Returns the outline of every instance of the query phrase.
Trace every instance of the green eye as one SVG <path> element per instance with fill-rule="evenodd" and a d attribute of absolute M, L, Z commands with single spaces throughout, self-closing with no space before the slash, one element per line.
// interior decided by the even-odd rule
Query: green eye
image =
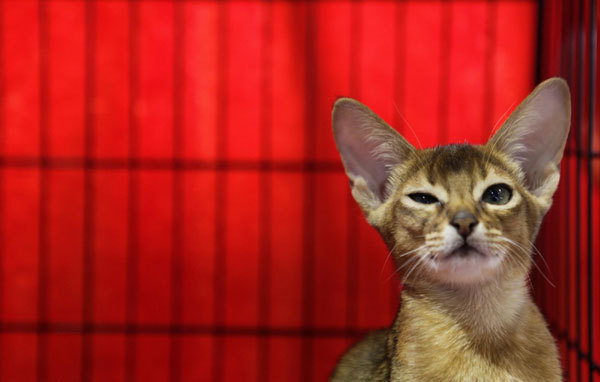
<path fill-rule="evenodd" d="M 507 185 L 502 183 L 500 184 L 495 184 L 487 188 L 484 192 L 482 196 L 482 200 L 488 204 L 501 205 L 508 203 L 512 196 L 512 189 Z"/>
<path fill-rule="evenodd" d="M 408 195 L 410 198 L 416 202 L 424 204 L 431 204 L 439 202 L 437 198 L 430 194 L 424 193 L 412 193 Z"/>

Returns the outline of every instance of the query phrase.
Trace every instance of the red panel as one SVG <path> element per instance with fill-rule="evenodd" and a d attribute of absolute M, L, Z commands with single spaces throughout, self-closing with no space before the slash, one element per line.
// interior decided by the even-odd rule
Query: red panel
<path fill-rule="evenodd" d="M 596 302 L 594 306 L 592 327 L 594 328 L 593 339 L 594 349 L 598 349 L 600 346 L 600 322 L 600 298 L 600 255 L 594 255 L 592 261 L 592 301 Z M 592 200 L 594 211 L 598 211 L 600 206 L 600 163 L 597 159 L 593 165 L 592 175 L 594 174 L 592 179 L 594 190 Z M 592 254 L 600 254 L 600 236 L 592 234 Z M 592 219 L 592 227 L 600 227 L 600 213 L 594 213 Z M 594 361 L 597 365 L 600 364 L 600 351 L 594 350 Z"/>
<path fill-rule="evenodd" d="M 347 188 L 347 180 L 343 174 L 316 174 L 314 195 L 315 199 L 313 228 L 315 237 L 314 250 L 315 263 L 311 278 L 313 283 L 314 293 L 314 324 L 320 327 L 332 327 L 336 328 L 345 327 L 346 321 L 346 309 L 347 277 L 346 273 L 347 263 L 348 240 L 346 228 L 346 223 L 348 219 L 347 202 L 346 197 L 341 197 Z"/>
<path fill-rule="evenodd" d="M 186 336 L 182 338 L 181 376 L 182 376 L 181 380 L 190 382 L 194 381 L 208 381 L 212 380 L 211 370 L 212 358 L 212 348 L 213 342 L 212 338 L 205 336 Z"/>
<path fill-rule="evenodd" d="M 4 153 L 8 155 L 33 155 L 39 153 L 39 46 L 38 15 L 37 2 L 19 2 L 2 3 L 2 39 L 3 56 L 2 69 L 3 97 L 5 97 L 3 108 L 3 124 L 11 128 L 3 128 L 3 140 L 0 144 Z"/>
<path fill-rule="evenodd" d="M 567 228 L 568 232 L 567 234 L 570 238 L 569 243 L 569 248 L 567 253 L 569 257 L 569 266 L 568 285 L 570 306 L 568 307 L 570 324 L 568 330 L 570 340 L 575 341 L 577 337 L 577 327 L 578 323 L 577 314 L 577 307 L 576 303 L 578 296 L 576 285 L 578 280 L 576 271 L 578 254 L 576 250 L 576 234 L 575 229 L 577 220 L 576 216 L 575 199 L 571 196 L 576 195 L 576 183 L 574 177 L 576 170 L 576 162 L 574 156 L 568 156 L 566 161 L 563 163 L 570 175 L 569 190 L 571 197 L 568 204 L 569 210 L 569 220 L 570 224 Z"/>
<path fill-rule="evenodd" d="M 182 282 L 183 288 L 183 322 L 190 324 L 209 324 L 213 322 L 213 311 L 214 279 L 215 239 L 216 229 L 214 224 L 217 207 L 211 201 L 215 200 L 214 192 L 215 188 L 215 173 L 185 172 L 183 183 L 183 219 L 185 223 L 183 229 L 183 278 Z"/>
<path fill-rule="evenodd" d="M 81 367 L 80 363 L 81 355 L 81 336 L 76 334 L 54 334 L 48 336 L 48 380 L 57 382 L 78 381 L 81 379 Z"/>
<path fill-rule="evenodd" d="M 358 281 L 359 299 L 357 303 L 358 325 L 363 328 L 383 327 L 389 325 L 397 307 L 397 292 L 399 285 L 399 276 L 395 271 L 395 264 L 378 232 L 366 223 L 362 215 L 357 217 L 360 221 L 358 242 L 359 248 L 359 277 Z"/>
<path fill-rule="evenodd" d="M 232 159 L 256 159 L 259 155 L 259 150 L 261 101 L 260 92 L 261 80 L 264 75 L 262 57 L 265 51 L 262 28 L 264 15 L 261 4 L 257 2 L 236 2 L 225 3 L 227 19 L 227 32 L 219 31 L 219 37 L 228 39 L 225 46 L 228 63 L 219 63 L 226 68 L 227 81 L 219 86 L 226 86 L 227 99 L 223 124 L 220 128 L 226 129 L 227 147 L 227 156 Z"/>
<path fill-rule="evenodd" d="M 37 305 L 38 285 L 37 281 L 38 269 L 39 235 L 38 229 L 39 223 L 39 170 L 13 169 L 5 169 L 3 176 L 3 226 L 2 231 L 4 236 L 0 242 L 2 246 L 2 313 L 4 321 L 35 321 L 37 313 Z"/>
<path fill-rule="evenodd" d="M 31 334 L 15 333 L 3 333 L 1 339 L 2 368 L 0 372 L 0 376 L 3 381 L 22 381 L 24 382 L 36 380 L 36 347 L 37 343 L 36 336 Z"/>
<path fill-rule="evenodd" d="M 49 136 L 49 151 L 51 155 L 68 156 L 79 156 L 83 155 L 84 139 L 84 95 L 85 87 L 84 83 L 85 69 L 85 33 L 73 33 L 73 29 L 84 31 L 84 3 L 68 1 L 48 2 L 49 33 L 48 38 L 48 100 L 47 107 L 51 110 L 48 114 L 47 127 L 51 132 Z"/>
<path fill-rule="evenodd" d="M 223 380 L 229 382 L 246 381 L 250 382 L 257 381 L 257 346 L 258 340 L 254 337 L 227 337 L 225 340 L 226 354 L 224 362 L 224 366 L 225 374 Z"/>
<path fill-rule="evenodd" d="M 273 337 L 269 342 L 270 355 L 269 360 L 269 380 L 273 382 L 282 381 L 297 382 L 301 382 L 302 370 L 307 366 L 301 364 L 301 350 L 302 346 L 301 339 L 297 338 L 281 337 Z"/>
<path fill-rule="evenodd" d="M 139 175 L 139 189 L 138 242 L 138 294 L 138 320 L 142 323 L 168 323 L 170 319 L 171 267 L 172 239 L 172 176 L 171 172 L 143 171 Z"/>
<path fill-rule="evenodd" d="M 139 88 L 135 90 L 139 98 L 134 100 L 134 109 L 139 137 L 131 137 L 139 140 L 139 154 L 144 157 L 168 157 L 172 155 L 173 91 L 173 4 L 166 2 L 141 2 L 138 7 L 134 6 L 134 10 L 139 18 L 139 29 L 135 31 L 135 42 L 139 57 L 139 62 L 132 62 L 137 73 L 139 84 Z"/>
<path fill-rule="evenodd" d="M 129 50 L 129 23 L 128 4 L 124 2 L 95 2 L 92 8 L 95 14 L 94 20 L 96 29 L 94 70 L 93 74 L 94 82 L 93 106 L 94 122 L 95 154 L 100 157 L 127 157 L 129 145 L 129 76 L 131 60 L 128 54 Z"/>
<path fill-rule="evenodd" d="M 306 129 L 313 130 L 316 137 L 314 142 L 307 142 L 307 152 L 311 153 L 311 157 L 305 159 L 313 159 L 312 154 L 318 160 L 332 160 L 337 161 L 339 157 L 334 145 L 331 132 L 331 108 L 336 98 L 350 93 L 350 49 L 351 7 L 350 2 L 342 1 L 338 2 L 313 2 L 308 5 L 309 17 L 312 21 L 308 27 L 307 35 L 310 39 L 307 43 L 306 61 L 308 74 L 306 91 L 307 95 L 308 107 L 315 107 L 316 98 L 316 110 L 310 108 L 307 113 L 313 116 L 314 120 L 308 119 Z"/>
<path fill-rule="evenodd" d="M 389 123 L 393 125 L 399 109 L 398 102 L 395 98 L 396 85 L 395 81 L 401 80 L 394 75 L 397 64 L 394 54 L 399 47 L 395 46 L 395 24 L 396 16 L 395 12 L 397 5 L 392 2 L 365 2 L 359 6 L 355 6 L 354 17 L 359 19 L 358 40 L 353 48 L 359 60 L 353 67 L 353 72 L 350 78 L 351 88 L 358 93 L 353 95 L 369 106 L 381 117 Z"/>
<path fill-rule="evenodd" d="M 302 293 L 303 283 L 302 272 L 303 242 L 302 235 L 299 229 L 303 224 L 303 214 L 305 210 L 303 203 L 303 192 L 305 180 L 301 174 L 278 174 L 272 178 L 271 196 L 272 195 L 271 209 L 272 216 L 270 232 L 271 238 L 271 280 L 269 301 L 271 315 L 269 324 L 273 326 L 298 327 L 302 324 Z"/>
<path fill-rule="evenodd" d="M 449 77 L 449 94 L 447 94 L 448 110 L 448 130 L 445 135 L 450 143 L 462 143 L 466 141 L 470 143 L 483 143 L 480 137 L 492 127 L 483 125 L 485 109 L 484 99 L 487 82 L 485 76 L 486 64 L 492 65 L 486 61 L 487 43 L 494 43 L 486 33 L 487 11 L 488 5 L 484 2 L 475 3 L 462 1 L 453 3 L 450 10 L 451 14 L 451 32 L 444 38 L 444 42 L 449 44 L 449 65 L 446 73 Z M 467 93 L 462 89 L 471 89 Z"/>
<path fill-rule="evenodd" d="M 498 2 L 496 18 L 497 22 L 496 49 L 494 60 L 497 68 L 494 72 L 494 82 L 496 89 L 503 89 L 494 95 L 495 106 L 493 114 L 495 118 L 508 117 L 510 110 L 517 106 L 526 95 L 532 90 L 533 83 L 534 65 L 535 37 L 532 32 L 523 34 L 517 31 L 533 31 L 535 27 L 535 17 L 536 7 L 534 2 Z M 503 31 L 515 31 L 515 33 L 503 33 Z"/>
<path fill-rule="evenodd" d="M 217 2 L 187 2 L 178 6 L 183 8 L 184 16 L 183 36 L 184 54 L 183 108 L 184 112 L 183 134 L 185 138 L 183 143 L 185 156 L 196 158 L 214 159 L 216 150 L 216 138 L 220 129 L 218 118 L 218 72 L 219 68 L 218 21 L 218 12 L 219 6 Z"/>
<path fill-rule="evenodd" d="M 108 334 L 98 334 L 93 336 L 92 367 L 93 382 L 111 381 L 120 382 L 125 382 L 125 374 L 123 368 L 125 361 L 125 336 L 120 334 L 116 335 Z"/>
<path fill-rule="evenodd" d="M 271 138 L 273 158 L 277 160 L 302 160 L 306 143 L 304 139 L 306 122 L 307 86 L 306 82 L 307 70 L 306 14 L 308 6 L 301 2 L 272 2 L 272 29 L 270 29 L 272 46 L 268 60 L 272 68 L 271 74 L 272 130 Z"/>
<path fill-rule="evenodd" d="M 83 277 L 82 273 L 83 261 L 83 174 L 82 170 L 54 170 L 49 173 L 48 227 L 49 242 L 47 247 L 49 262 L 47 293 L 49 310 L 49 320 L 63 322 L 79 322 L 82 314 L 82 293 Z"/>
<path fill-rule="evenodd" d="M 311 380 L 318 381 L 328 380 L 333 370 L 333 366 L 339 359 L 350 344 L 348 340 L 336 338 L 334 339 L 323 339 L 319 338 L 314 341 L 313 368 L 313 375 Z"/>
<path fill-rule="evenodd" d="M 95 281 L 94 285 L 93 306 L 94 320 L 98 322 L 124 322 L 125 318 L 126 294 L 126 272 L 128 240 L 127 236 L 128 228 L 128 174 L 124 171 L 98 171 L 93 178 L 93 238 L 93 265 Z"/>
<path fill-rule="evenodd" d="M 136 343 L 136 380 L 146 382 L 156 381 L 157 382 L 169 380 L 169 362 L 165 361 L 169 359 L 170 340 L 168 335 L 138 335 Z"/>
<path fill-rule="evenodd" d="M 226 224 L 223 234 L 227 243 L 224 253 L 216 253 L 216 256 L 224 256 L 227 268 L 226 276 L 226 322 L 230 325 L 256 325 L 258 316 L 258 227 L 258 174 L 254 172 L 231 172 L 226 178 L 225 189 L 226 195 L 225 202 L 227 207 L 219 213 L 226 214 Z M 224 275 L 215 275 L 220 278 Z"/>
<path fill-rule="evenodd" d="M 441 50 L 441 15 L 442 7 L 439 2 L 408 2 L 405 7 L 406 37 L 404 43 L 406 52 L 410 52 L 406 57 L 406 75 L 403 80 L 405 85 L 403 91 L 405 109 L 401 111 L 412 128 L 416 137 L 406 134 L 408 140 L 418 147 L 420 143 L 424 147 L 433 145 L 438 142 L 437 128 L 439 121 L 439 92 L 440 70 L 439 66 Z"/>

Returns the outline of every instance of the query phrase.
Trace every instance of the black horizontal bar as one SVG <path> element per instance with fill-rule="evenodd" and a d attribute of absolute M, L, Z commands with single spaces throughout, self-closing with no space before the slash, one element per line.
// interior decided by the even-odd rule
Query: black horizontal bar
<path fill-rule="evenodd" d="M 126 1 L 135 2 L 161 2 L 165 0 L 96 0 L 97 2 L 104 3 L 121 3 Z M 216 0 L 173 0 L 174 2 L 191 3 L 211 3 Z M 512 3 L 533 3 L 537 0 L 504 0 L 505 2 Z M 327 3 L 339 3 L 347 0 L 317 0 L 318 2 Z M 290 3 L 296 0 L 276 0 L 277 2 L 286 3 Z M 473 2 L 478 3 L 483 3 L 490 0 L 470 0 Z M 415 1 L 413 0 L 394 0 L 401 3 Z M 317 2 L 314 0 L 308 0 L 311 2 Z"/>
<path fill-rule="evenodd" d="M 131 170 L 162 170 L 175 171 L 179 170 L 190 171 L 261 171 L 284 172 L 340 172 L 344 170 L 341 162 L 322 160 L 279 160 L 229 159 L 221 160 L 195 159 L 143 158 L 117 158 L 113 157 L 99 158 L 69 157 L 4 156 L 0 156 L 0 167 L 11 168 L 75 169 Z M 587 152 L 573 149 L 566 149 L 566 155 L 582 157 L 588 156 Z M 591 157 L 595 159 L 600 158 L 600 152 L 592 152 Z"/>
<path fill-rule="evenodd" d="M 600 372 L 600 366 L 593 361 L 588 353 L 582 351 L 581 345 L 577 340 L 573 341 L 569 339 L 568 333 L 565 331 L 555 331 L 556 334 L 559 341 L 564 341 L 566 344 L 568 349 L 572 349 L 576 351 L 579 360 L 583 360 L 583 359 L 587 360 L 590 365 L 590 370 Z"/>
<path fill-rule="evenodd" d="M 565 154 L 570 156 L 583 157 L 588 157 L 588 151 L 574 149 L 572 148 L 566 148 L 565 150 Z M 598 152 L 592 151 L 590 156 L 593 160 L 594 159 L 600 158 L 600 152 Z"/>
<path fill-rule="evenodd" d="M 19 168 L 72 169 L 134 170 L 199 171 L 262 171 L 285 172 L 343 172 L 342 163 L 335 161 L 272 160 L 237 160 L 233 159 L 219 160 L 142 158 L 94 158 L 90 159 L 75 157 L 34 157 L 6 156 L 0 158 L 0 167 Z"/>
<path fill-rule="evenodd" d="M 63 334 L 134 334 L 197 335 L 228 336 L 272 336 L 295 337 L 334 337 L 349 338 L 363 336 L 368 332 L 379 328 L 364 329 L 323 327 L 317 328 L 272 327 L 262 326 L 223 326 L 199 325 L 137 324 L 131 325 L 127 324 L 111 323 L 83 324 L 58 322 L 54 323 L 1 323 L 0 332 L 7 333 L 40 333 Z"/>

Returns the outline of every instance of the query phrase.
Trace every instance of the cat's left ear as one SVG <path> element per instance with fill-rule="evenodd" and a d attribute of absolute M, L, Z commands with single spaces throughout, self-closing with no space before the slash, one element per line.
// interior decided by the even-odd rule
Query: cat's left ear
<path fill-rule="evenodd" d="M 520 104 L 486 146 L 500 151 L 507 155 L 520 166 L 525 176 L 526 186 L 538 199 L 549 207 L 551 203 L 551 198 L 558 185 L 560 165 L 570 126 L 571 116 L 570 94 L 567 83 L 562 78 L 551 78 L 538 85 L 530 95 Z"/>
<path fill-rule="evenodd" d="M 352 189 L 352 194 L 367 216 L 388 198 L 388 179 L 393 169 L 404 161 L 415 149 L 403 137 L 363 104 L 350 98 L 340 98 L 335 102 L 332 113 L 333 135 Z"/>

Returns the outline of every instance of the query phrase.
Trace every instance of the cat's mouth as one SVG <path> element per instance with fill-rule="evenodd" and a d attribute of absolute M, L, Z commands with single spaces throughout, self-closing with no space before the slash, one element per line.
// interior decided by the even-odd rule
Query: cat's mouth
<path fill-rule="evenodd" d="M 429 264 L 436 277 L 442 280 L 454 283 L 470 283 L 482 281 L 491 278 L 498 268 L 498 264 L 502 261 L 501 257 L 493 255 L 475 246 L 465 243 L 459 245 L 454 249 L 443 254 L 433 255 Z"/>
<path fill-rule="evenodd" d="M 444 260 L 453 257 L 459 257 L 463 258 L 473 256 L 484 256 L 484 254 L 483 254 L 474 247 L 470 245 L 465 242 L 464 244 L 451 252 L 444 256 Z"/>

